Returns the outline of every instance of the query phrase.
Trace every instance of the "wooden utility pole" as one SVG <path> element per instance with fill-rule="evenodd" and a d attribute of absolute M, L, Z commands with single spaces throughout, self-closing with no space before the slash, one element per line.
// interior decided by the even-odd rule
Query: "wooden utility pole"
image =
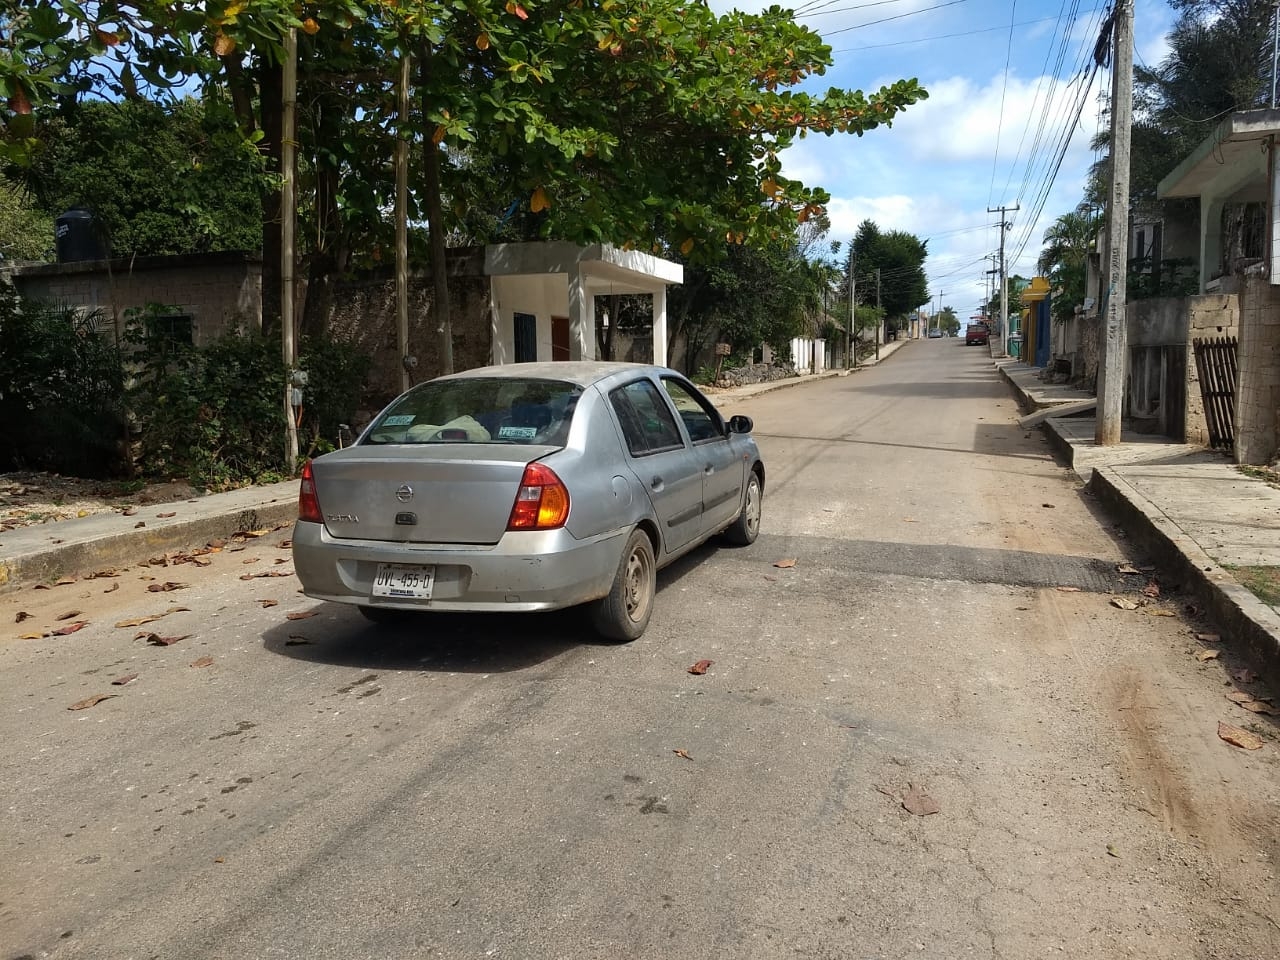
<path fill-rule="evenodd" d="M 286 473 L 292 476 L 296 468 L 299 451 L 294 391 L 302 386 L 293 382 L 296 363 L 294 280 L 296 209 L 296 111 L 297 89 L 297 30 L 291 27 L 285 39 L 281 100 L 282 111 L 281 164 L 282 181 L 281 200 L 281 326 L 282 356 L 285 372 L 283 405 L 286 422 Z"/>
<path fill-rule="evenodd" d="M 405 52 L 401 58 L 397 110 L 398 129 L 395 150 L 395 169 L 396 189 L 395 212 L 396 247 L 396 293 L 397 345 L 399 358 L 401 391 L 408 390 L 411 384 L 409 366 L 405 359 L 409 356 L 408 337 L 408 257 L 407 224 L 409 138 L 409 96 L 411 56 Z"/>
<path fill-rule="evenodd" d="M 1002 356 L 1008 356 L 1008 306 L 1007 281 L 1005 255 L 1005 235 L 1011 224 L 1006 219 L 1007 212 L 1015 212 L 1020 209 L 1020 205 L 1016 204 L 1012 207 L 1002 206 L 995 208 L 987 208 L 987 212 L 998 212 L 1002 215 L 998 225 L 1000 230 L 1000 240 L 998 274 L 1000 286 L 1000 347 Z"/>
<path fill-rule="evenodd" d="M 1101 335 L 1095 442 L 1100 446 L 1117 445 L 1121 439 L 1127 348 L 1126 316 L 1129 190 L 1132 108 L 1133 0 L 1116 0 L 1112 33 L 1112 89 L 1110 122 L 1111 178 L 1108 206 L 1105 307 Z"/>

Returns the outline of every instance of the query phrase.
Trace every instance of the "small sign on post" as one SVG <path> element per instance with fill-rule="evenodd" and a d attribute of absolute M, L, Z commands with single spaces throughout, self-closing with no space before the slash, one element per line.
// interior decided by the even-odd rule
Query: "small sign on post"
<path fill-rule="evenodd" d="M 731 345 L 727 343 L 716 343 L 714 352 L 716 357 L 716 369 L 713 382 L 719 383 L 721 368 L 724 358 L 730 355 L 731 349 Z"/>

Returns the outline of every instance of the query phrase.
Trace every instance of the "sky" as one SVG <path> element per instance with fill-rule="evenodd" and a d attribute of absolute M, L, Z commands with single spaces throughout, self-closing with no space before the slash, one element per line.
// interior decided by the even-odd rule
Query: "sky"
<path fill-rule="evenodd" d="M 836 87 L 871 92 L 899 79 L 916 77 L 930 97 L 907 109 L 891 124 L 863 135 L 809 136 L 782 154 L 784 175 L 829 192 L 830 239 L 847 243 L 862 220 L 871 219 L 883 230 L 904 230 L 928 241 L 929 312 L 950 305 L 961 319 L 978 313 L 1000 247 L 999 213 L 987 209 L 1008 206 L 1005 246 L 1009 275 L 1033 276 L 1045 229 L 1080 202 L 1090 166 L 1097 158 L 1089 146 L 1097 130 L 1105 128 L 1109 70 L 1099 70 L 1090 83 L 1088 71 L 1107 0 L 796 0 L 796 19 L 818 32 L 833 49 L 833 66 L 805 86 L 813 93 Z M 1135 7 L 1135 62 L 1156 66 L 1167 53 L 1166 35 L 1175 17 L 1163 0 L 1137 0 Z M 755 12 L 770 4 L 754 0 L 710 0 L 713 9 Z M 1069 129 L 1070 135 L 1055 174 L 1060 144 Z"/>

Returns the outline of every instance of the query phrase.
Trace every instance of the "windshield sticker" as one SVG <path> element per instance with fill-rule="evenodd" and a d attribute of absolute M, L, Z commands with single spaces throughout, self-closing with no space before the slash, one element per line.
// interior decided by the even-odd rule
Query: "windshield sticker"
<path fill-rule="evenodd" d="M 499 428 L 498 435 L 500 439 L 533 439 L 537 433 L 537 427 L 503 426 Z"/>
<path fill-rule="evenodd" d="M 415 415 L 393 415 L 385 418 L 381 425 L 384 426 L 401 426 L 411 424 L 415 419 Z"/>

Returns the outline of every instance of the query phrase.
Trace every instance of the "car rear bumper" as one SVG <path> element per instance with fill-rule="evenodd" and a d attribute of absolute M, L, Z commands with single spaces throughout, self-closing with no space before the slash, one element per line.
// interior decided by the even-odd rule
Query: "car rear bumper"
<path fill-rule="evenodd" d="M 523 612 L 555 610 L 597 599 L 609 593 L 629 531 L 619 530 L 591 540 L 577 540 L 564 529 L 534 532 L 507 532 L 498 544 L 487 546 L 418 544 L 341 539 L 331 536 L 323 525 L 299 520 L 294 527 L 292 546 L 295 569 L 305 595 L 317 599 L 372 607 L 459 612 Z M 379 563 L 434 565 L 435 577 L 431 600 L 394 599 L 371 596 Z"/>

